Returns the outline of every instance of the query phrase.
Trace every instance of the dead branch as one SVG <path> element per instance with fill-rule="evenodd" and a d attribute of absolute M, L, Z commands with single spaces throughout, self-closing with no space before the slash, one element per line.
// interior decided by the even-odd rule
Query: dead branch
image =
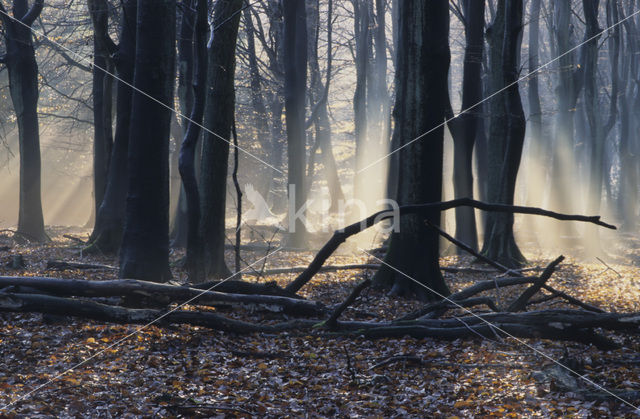
<path fill-rule="evenodd" d="M 336 249 L 348 238 L 382 221 L 395 217 L 396 211 L 401 216 L 412 214 L 424 214 L 429 211 L 437 210 L 442 211 L 462 206 L 469 206 L 486 211 L 529 214 L 540 215 L 561 220 L 584 221 L 612 229 L 617 229 L 613 225 L 602 222 L 599 216 L 570 215 L 553 212 L 539 208 L 498 204 L 490 204 L 466 198 L 455 199 L 455 200 L 425 204 L 402 206 L 397 211 L 390 210 L 383 210 L 335 232 L 331 238 L 318 252 L 307 268 L 293 281 L 284 289 L 291 294 L 296 294 L 319 270 Z"/>
<path fill-rule="evenodd" d="M 537 293 L 548 280 L 550 278 L 558 264 L 564 260 L 564 256 L 561 255 L 547 266 L 539 278 L 535 280 L 533 284 L 522 293 L 516 300 L 511 303 L 507 309 L 508 312 L 517 312 L 525 309 L 528 301 Z"/>
<path fill-rule="evenodd" d="M 357 270 L 362 269 L 364 270 L 369 269 L 374 270 L 379 268 L 380 264 L 348 264 L 346 265 L 332 265 L 322 266 L 318 272 L 332 272 L 344 270 Z M 308 267 L 304 266 L 294 266 L 296 267 L 284 268 L 278 268 L 265 270 L 262 272 L 254 271 L 256 272 L 247 272 L 243 275 L 252 276 L 266 276 L 284 274 L 303 272 Z"/>
<path fill-rule="evenodd" d="M 594 328 L 625 331 L 636 334 L 640 328 L 640 313 L 621 314 L 617 313 L 592 313 L 576 310 L 545 310 L 525 313 L 490 313 L 458 318 L 435 320 L 420 320 L 400 323 L 344 321 L 338 323 L 339 330 L 346 335 L 360 335 L 370 338 L 381 338 L 410 336 L 416 338 L 430 337 L 439 339 L 478 338 L 492 339 L 496 336 L 513 336 L 521 338 L 539 338 L 572 341 L 595 345 L 601 349 L 612 349 L 618 347 L 616 343 L 594 332 Z M 324 330 L 316 327 L 320 321 L 303 319 L 275 324 L 258 324 L 226 318 L 215 313 L 183 310 L 170 311 L 154 309 L 135 309 L 98 303 L 94 301 L 66 298 L 47 295 L 12 293 L 0 293 L 0 311 L 11 312 L 31 312 L 80 317 L 100 321 L 127 324 L 188 324 L 236 334 L 298 332 L 308 333 L 314 330 L 320 334 Z"/>
<path fill-rule="evenodd" d="M 61 296 L 102 297 L 120 296 L 125 297 L 143 297 L 164 305 L 176 302 L 181 303 L 193 299 L 192 304 L 210 306 L 235 304 L 256 306 L 274 311 L 282 311 L 293 314 L 306 315 L 318 315 L 326 312 L 325 307 L 320 303 L 280 296 L 237 294 L 214 291 L 205 291 L 188 287 L 128 279 L 97 281 L 91 281 L 76 279 L 70 279 L 35 277 L 13 277 L 1 276 L 0 281 L 0 288 L 9 286 L 16 287 L 29 287 L 49 294 Z"/>
<path fill-rule="evenodd" d="M 347 299 L 334 310 L 331 315 L 327 320 L 325 324 L 328 328 L 333 329 L 337 328 L 337 320 L 344 310 L 355 301 L 355 300 L 364 289 L 371 285 L 371 280 L 368 278 L 356 286 L 347 298 Z"/>

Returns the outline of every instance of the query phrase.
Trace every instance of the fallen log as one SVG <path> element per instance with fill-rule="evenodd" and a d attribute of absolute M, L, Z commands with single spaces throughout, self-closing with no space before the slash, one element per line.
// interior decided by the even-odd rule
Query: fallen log
<path fill-rule="evenodd" d="M 291 294 L 296 294 L 315 275 L 328 259 L 346 239 L 382 221 L 393 218 L 397 215 L 423 214 L 429 211 L 437 210 L 442 211 L 462 206 L 468 206 L 487 211 L 528 214 L 540 215 L 560 220 L 581 221 L 591 223 L 612 229 L 617 228 L 600 220 L 600 216 L 568 215 L 533 207 L 515 206 L 503 204 L 490 204 L 468 198 L 460 198 L 455 200 L 425 204 L 402 206 L 395 210 L 382 210 L 360 221 L 335 231 L 333 235 L 317 253 L 313 260 L 301 274 L 284 289 Z"/>
<path fill-rule="evenodd" d="M 177 302 L 182 303 L 193 299 L 192 304 L 210 306 L 235 304 L 250 305 L 257 305 L 267 308 L 272 311 L 283 311 L 291 314 L 308 315 L 318 315 L 326 312 L 326 308 L 321 303 L 308 301 L 303 299 L 269 295 L 256 295 L 225 293 L 214 290 L 207 291 L 188 287 L 128 279 L 97 281 L 89 281 L 82 279 L 68 279 L 41 277 L 16 277 L 0 276 L 0 288 L 7 287 L 27 287 L 39 290 L 45 293 L 60 296 L 105 297 L 119 296 L 124 297 L 144 297 L 164 305 Z"/>
<path fill-rule="evenodd" d="M 496 313 L 441 320 L 422 320 L 397 324 L 386 322 L 365 322 L 347 321 L 337 323 L 341 334 L 362 336 L 370 338 L 382 338 L 410 336 L 418 339 L 427 337 L 440 339 L 479 338 L 492 339 L 497 336 L 512 336 L 520 338 L 539 338 L 572 341 L 595 345 L 601 349 L 613 349 L 618 347 L 617 343 L 591 330 L 596 328 L 637 332 L 640 324 L 640 313 L 623 314 L 613 313 L 600 314 L 574 310 L 549 310 L 529 313 Z M 312 333 L 335 333 L 328 329 L 318 328 L 320 320 L 301 319 L 275 324 L 257 324 L 227 318 L 216 313 L 180 310 L 136 309 L 98 303 L 93 301 L 34 294 L 0 293 L 0 312 L 34 312 L 56 315 L 80 317 L 99 321 L 126 324 L 154 324 L 158 325 L 179 324 L 188 324 L 236 334 L 297 332 Z"/>
<path fill-rule="evenodd" d="M 191 288 L 199 289 L 203 290 L 215 288 L 215 290 L 219 292 L 240 294 L 247 295 L 260 295 L 283 296 L 293 298 L 301 298 L 301 297 L 290 294 L 282 288 L 278 286 L 275 281 L 271 281 L 264 283 L 252 283 L 244 281 L 232 280 L 226 280 L 222 281 L 218 280 L 216 281 L 210 281 L 191 285 Z"/>

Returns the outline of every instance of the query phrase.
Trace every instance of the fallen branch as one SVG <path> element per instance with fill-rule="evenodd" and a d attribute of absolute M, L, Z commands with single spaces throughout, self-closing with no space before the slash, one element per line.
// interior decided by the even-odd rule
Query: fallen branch
<path fill-rule="evenodd" d="M 355 301 L 355 300 L 364 289 L 371 285 L 371 281 L 368 277 L 367 279 L 358 284 L 353 290 L 344 302 L 337 307 L 332 313 L 325 323 L 326 326 L 331 329 L 337 329 L 337 320 L 344 310 Z"/>
<path fill-rule="evenodd" d="M 310 281 L 336 249 L 348 238 L 382 221 L 393 218 L 397 215 L 423 214 L 429 211 L 437 210 L 442 211 L 462 206 L 468 206 L 487 211 L 541 215 L 561 220 L 581 221 L 591 223 L 612 229 L 617 228 L 600 220 L 600 216 L 569 215 L 554 212 L 538 208 L 500 204 L 490 204 L 466 198 L 455 199 L 455 200 L 425 204 L 403 206 L 395 210 L 386 210 L 380 211 L 358 222 L 352 224 L 342 229 L 335 231 L 333 235 L 318 252 L 313 260 L 301 274 L 284 289 L 291 294 L 296 294 L 306 283 Z"/>
<path fill-rule="evenodd" d="M 368 269 L 375 270 L 379 268 L 380 264 L 348 264 L 346 265 L 334 265 L 322 266 L 318 272 L 332 272 L 344 270 L 357 270 L 362 269 L 364 270 Z M 308 268 L 305 266 L 294 266 L 296 267 L 284 268 L 278 268 L 265 270 L 261 272 L 257 271 L 244 273 L 244 275 L 251 276 L 266 276 L 283 274 L 296 273 L 302 272 Z"/>
<path fill-rule="evenodd" d="M 417 338 L 429 337 L 438 339 L 481 338 L 492 339 L 496 336 L 513 336 L 521 338 L 540 338 L 572 341 L 595 345 L 601 349 L 611 349 L 619 347 L 616 343 L 594 332 L 593 328 L 637 332 L 640 326 L 640 313 L 623 314 L 615 313 L 591 313 L 575 310 L 547 310 L 527 313 L 493 313 L 442 320 L 422 320 L 397 324 L 386 322 L 365 322 L 347 321 L 338 323 L 339 328 L 344 335 L 360 335 L 370 338 L 383 338 L 411 336 Z M 275 324 L 257 324 L 226 318 L 215 313 L 181 310 L 170 311 L 154 309 L 135 309 L 103 304 L 91 301 L 36 294 L 0 293 L 0 311 L 11 312 L 34 312 L 66 316 L 73 316 L 108 322 L 124 324 L 188 324 L 236 334 L 265 333 L 277 333 L 298 331 L 322 333 L 322 329 L 316 327 L 319 321 L 303 319 Z"/>
<path fill-rule="evenodd" d="M 16 287 L 29 287 L 45 293 L 61 296 L 106 297 L 118 296 L 125 297 L 143 297 L 164 305 L 176 302 L 180 303 L 194 299 L 192 304 L 212 306 L 233 304 L 258 305 L 273 310 L 302 315 L 318 315 L 326 312 L 325 307 L 320 303 L 280 296 L 236 294 L 213 291 L 205 291 L 188 287 L 128 279 L 97 281 L 91 281 L 76 279 L 70 279 L 35 277 L 11 277 L 1 276 L 0 281 L 0 288 L 9 286 Z"/>
<path fill-rule="evenodd" d="M 514 301 L 510 304 L 506 311 L 511 312 L 516 312 L 524 310 L 526 307 L 527 303 L 542 287 L 546 283 L 553 273 L 558 264 L 564 260 L 564 256 L 561 255 L 547 266 L 539 278 L 536 279 L 532 285 L 528 288 Z"/>

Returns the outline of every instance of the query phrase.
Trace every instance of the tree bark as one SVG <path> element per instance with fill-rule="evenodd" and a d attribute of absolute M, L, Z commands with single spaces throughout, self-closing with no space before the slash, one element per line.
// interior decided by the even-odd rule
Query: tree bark
<path fill-rule="evenodd" d="M 125 223 L 120 254 L 120 277 L 165 282 L 171 278 L 169 266 L 169 236 L 168 232 L 169 200 L 168 168 L 169 140 L 175 69 L 175 0 L 139 0 L 137 14 L 137 36 L 135 62 L 134 85 L 138 90 L 133 92 L 128 160 L 128 188 Z"/>
<path fill-rule="evenodd" d="M 305 104 L 307 72 L 307 35 L 306 6 L 304 1 L 298 0 L 283 0 L 284 26 L 284 56 L 285 78 L 284 88 L 285 98 L 285 110 L 287 141 L 288 173 L 289 221 L 290 245 L 297 247 L 304 247 L 306 242 L 306 227 L 303 221 L 306 196 L 306 183 L 305 179 L 306 161 Z"/>
<path fill-rule="evenodd" d="M 217 2 L 214 8 L 214 29 L 208 48 L 207 92 L 204 125 L 207 129 L 203 139 L 200 180 L 202 194 L 200 227 L 204 247 L 205 273 L 206 277 L 225 278 L 231 274 L 224 260 L 226 192 L 229 154 L 229 142 L 235 109 L 234 75 L 235 71 L 235 51 L 242 0 L 222 0 Z"/>
<path fill-rule="evenodd" d="M 50 240 L 45 232 L 41 196 L 41 162 L 39 128 L 37 105 L 39 95 L 38 68 L 36 60 L 31 27 L 42 11 L 44 0 L 37 0 L 28 8 L 28 0 L 13 0 L 13 19 L 4 13 L 1 17 L 4 25 L 6 48 L 5 62 L 8 72 L 10 94 L 18 125 L 20 166 L 19 212 L 17 233 L 31 241 L 44 242 Z M 4 6 L 0 6 L 2 11 L 6 13 Z"/>
<path fill-rule="evenodd" d="M 491 107 L 491 137 L 489 143 L 489 200 L 492 202 L 513 205 L 516 181 L 522 153 L 526 124 L 518 84 L 518 63 L 522 34 L 523 5 L 521 0 L 508 1 L 500 0 L 495 20 L 491 30 L 490 39 L 493 92 L 509 86 L 505 92 L 492 98 Z M 521 267 L 526 261 L 516 244 L 513 232 L 513 214 L 489 214 L 486 219 L 485 237 L 482 251 L 483 255 L 508 267 Z"/>
<path fill-rule="evenodd" d="M 94 65 L 92 69 L 92 88 L 94 131 L 93 158 L 94 190 L 94 213 L 97 214 L 105 193 L 108 175 L 109 159 L 113 145 L 112 130 L 112 116 L 111 107 L 112 97 L 111 93 L 112 79 L 106 72 L 112 73 L 114 67 L 111 55 L 116 52 L 117 47 L 111 40 L 108 34 L 108 18 L 109 6 L 107 0 L 89 0 L 88 5 L 94 32 Z"/>
<path fill-rule="evenodd" d="M 187 116 L 193 112 L 194 102 L 194 34 L 196 14 L 195 9 L 195 0 L 183 0 L 180 19 L 180 35 L 177 43 L 178 59 L 178 99 L 181 114 Z M 183 248 L 187 246 L 188 234 L 188 205 L 183 184 L 181 181 L 178 196 L 178 200 L 172 224 L 171 239 L 171 246 L 177 248 Z M 180 122 L 183 129 L 179 139 L 183 139 L 188 128 L 188 119 L 183 117 Z"/>
<path fill-rule="evenodd" d="M 459 135 L 454 135 L 454 160 L 453 177 L 454 195 L 456 199 L 464 197 L 473 198 L 473 182 L 472 159 L 475 140 L 478 130 L 478 122 L 481 117 L 481 107 L 472 107 L 482 100 L 482 82 L 481 78 L 484 43 L 484 18 L 485 0 L 464 0 L 463 5 L 465 24 L 465 36 L 466 44 L 464 57 L 462 110 L 466 112 L 459 118 Z M 456 226 L 455 237 L 475 250 L 478 248 L 478 242 L 474 208 L 466 207 L 458 207 L 455 212 Z"/>
<path fill-rule="evenodd" d="M 206 94 L 207 66 L 207 55 L 208 9 L 206 0 L 196 0 L 195 51 L 194 61 L 195 73 L 195 83 L 193 87 L 193 93 L 194 101 L 190 119 L 187 123 L 187 129 L 180 150 L 179 167 L 187 204 L 187 245 L 186 266 L 190 282 L 200 282 L 204 280 L 204 261 L 203 238 L 200 232 L 200 221 L 201 217 L 199 188 L 197 182 L 195 162 L 196 150 L 201 131 L 201 125 L 204 113 Z"/>
<path fill-rule="evenodd" d="M 116 125 L 114 143 L 109 161 L 109 167 L 105 194 L 96 215 L 96 222 L 87 247 L 83 251 L 111 254 L 117 253 L 120 247 L 124 224 L 127 188 L 129 131 L 130 127 L 132 90 L 130 86 L 133 82 L 134 65 L 136 44 L 136 22 L 137 0 L 125 0 L 123 4 L 120 35 L 117 50 L 114 55 L 114 62 L 118 77 L 116 99 Z"/>

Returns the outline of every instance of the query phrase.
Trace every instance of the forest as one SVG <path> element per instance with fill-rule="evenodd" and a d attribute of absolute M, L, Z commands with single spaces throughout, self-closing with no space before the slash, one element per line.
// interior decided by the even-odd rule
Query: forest
<path fill-rule="evenodd" d="M 640 409 L 640 1 L 621 0 L 0 0 L 0 417 L 637 417 Z"/>

